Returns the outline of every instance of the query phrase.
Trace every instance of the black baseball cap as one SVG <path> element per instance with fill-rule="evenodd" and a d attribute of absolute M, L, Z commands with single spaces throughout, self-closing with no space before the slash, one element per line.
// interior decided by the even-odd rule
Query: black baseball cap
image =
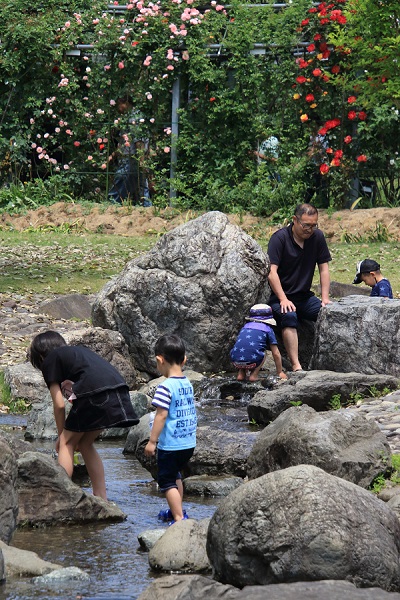
<path fill-rule="evenodd" d="M 362 280 L 361 279 L 361 273 L 369 273 L 373 271 L 380 271 L 380 265 L 375 260 L 369 259 L 365 259 L 358 263 L 357 266 L 356 275 L 353 281 L 353 284 L 360 284 Z"/>

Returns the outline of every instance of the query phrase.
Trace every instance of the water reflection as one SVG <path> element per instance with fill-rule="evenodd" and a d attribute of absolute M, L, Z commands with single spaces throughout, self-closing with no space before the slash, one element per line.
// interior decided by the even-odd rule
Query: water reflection
<path fill-rule="evenodd" d="M 97 444 L 105 467 L 107 487 L 109 499 L 116 502 L 128 516 L 125 522 L 106 525 L 88 524 L 88 525 L 22 530 L 15 533 L 12 544 L 17 547 L 35 552 L 43 559 L 63 565 L 80 567 L 90 575 L 90 583 L 68 583 L 68 589 L 45 589 L 26 580 L 11 581 L 0 587 L 0 600 L 24 600 L 33 598 L 65 600 L 85 599 L 120 600 L 136 599 L 156 575 L 149 570 L 147 553 L 140 550 L 137 537 L 143 530 L 168 526 L 157 521 L 159 509 L 167 507 L 165 500 L 156 491 L 149 474 L 132 456 L 122 454 L 123 441 L 107 441 Z M 216 506 L 216 499 L 207 500 L 192 497 L 185 500 L 184 505 L 190 517 L 197 519 L 205 518 L 212 515 Z M 49 452 L 54 444 L 42 441 L 36 444 Z"/>

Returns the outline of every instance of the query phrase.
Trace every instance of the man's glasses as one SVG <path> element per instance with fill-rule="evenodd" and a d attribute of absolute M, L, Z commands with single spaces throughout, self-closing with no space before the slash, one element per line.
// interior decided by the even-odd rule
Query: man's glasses
<path fill-rule="evenodd" d="M 296 218 L 298 222 L 304 230 L 313 231 L 311 230 L 318 229 L 318 224 L 308 224 L 302 223 L 302 222 L 297 216 Z"/>

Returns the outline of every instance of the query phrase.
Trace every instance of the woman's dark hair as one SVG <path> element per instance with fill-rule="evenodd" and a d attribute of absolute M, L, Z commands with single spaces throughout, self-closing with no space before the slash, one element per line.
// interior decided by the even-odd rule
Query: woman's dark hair
<path fill-rule="evenodd" d="M 67 345 L 65 339 L 57 332 L 49 330 L 35 336 L 32 341 L 28 353 L 28 357 L 32 365 L 37 369 L 41 370 L 45 358 L 53 349 Z"/>
<path fill-rule="evenodd" d="M 174 365 L 172 364 L 182 365 L 184 361 L 185 357 L 185 347 L 183 342 L 181 338 L 174 334 L 167 334 L 160 337 L 157 341 L 154 348 L 155 356 L 162 356 L 169 364 Z"/>

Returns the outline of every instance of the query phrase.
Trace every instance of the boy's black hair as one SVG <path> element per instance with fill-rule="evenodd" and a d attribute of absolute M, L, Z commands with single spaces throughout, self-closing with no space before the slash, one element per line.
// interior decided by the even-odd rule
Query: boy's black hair
<path fill-rule="evenodd" d="M 41 370 L 45 358 L 53 349 L 67 345 L 65 339 L 56 331 L 49 330 L 35 336 L 32 341 L 28 353 L 28 357 L 32 365 L 36 368 Z"/>
<path fill-rule="evenodd" d="M 182 365 L 184 361 L 185 357 L 185 348 L 184 344 L 182 340 L 178 335 L 172 334 L 167 334 L 160 337 L 157 341 L 154 348 L 155 356 L 162 356 L 169 364 L 174 365 Z"/>

